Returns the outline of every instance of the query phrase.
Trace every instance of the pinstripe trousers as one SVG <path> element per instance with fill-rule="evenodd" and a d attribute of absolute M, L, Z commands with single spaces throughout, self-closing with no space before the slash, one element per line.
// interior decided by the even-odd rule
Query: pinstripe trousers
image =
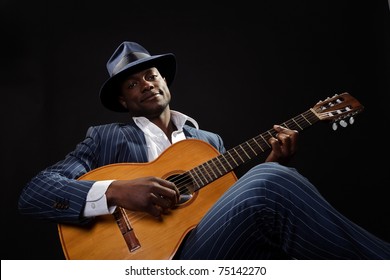
<path fill-rule="evenodd" d="M 184 259 L 390 259 L 390 244 L 376 237 L 343 216 L 330 205 L 310 182 L 293 168 L 283 166 L 276 163 L 264 163 L 254 167 L 237 181 L 218 201 L 190 234 L 183 245 L 179 258 Z"/>

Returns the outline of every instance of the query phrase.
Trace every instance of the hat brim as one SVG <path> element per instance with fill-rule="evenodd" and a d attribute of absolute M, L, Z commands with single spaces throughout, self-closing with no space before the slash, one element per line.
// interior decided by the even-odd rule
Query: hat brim
<path fill-rule="evenodd" d="M 156 67 L 164 78 L 166 79 L 168 86 L 170 86 L 174 79 L 176 72 L 176 60 L 174 55 L 170 53 L 166 54 L 158 55 L 148 57 L 141 59 L 129 64 L 117 74 L 109 78 L 102 86 L 100 90 L 100 99 L 102 104 L 108 109 L 112 111 L 119 112 L 127 112 L 129 111 L 120 104 L 118 96 L 120 95 L 119 84 L 127 76 L 149 68 Z"/>

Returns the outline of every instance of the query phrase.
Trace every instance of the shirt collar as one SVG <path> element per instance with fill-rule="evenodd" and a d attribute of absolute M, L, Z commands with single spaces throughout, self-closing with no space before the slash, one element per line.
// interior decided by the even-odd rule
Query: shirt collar
<path fill-rule="evenodd" d="M 195 127 L 197 129 L 199 129 L 199 126 L 196 120 L 180 112 L 173 110 L 171 110 L 171 118 L 173 123 L 174 123 L 177 128 L 177 129 L 181 131 L 183 128 L 183 127 L 187 121 L 191 122 Z"/>
<path fill-rule="evenodd" d="M 195 127 L 197 129 L 199 129 L 199 126 L 196 120 L 180 112 L 174 110 L 170 110 L 171 114 L 171 119 L 173 123 L 176 127 L 178 131 L 182 131 L 184 126 L 187 121 L 191 122 Z M 139 117 L 133 117 L 134 122 L 138 125 L 141 129 L 144 128 L 150 127 L 151 123 L 146 117 L 141 116 Z"/>

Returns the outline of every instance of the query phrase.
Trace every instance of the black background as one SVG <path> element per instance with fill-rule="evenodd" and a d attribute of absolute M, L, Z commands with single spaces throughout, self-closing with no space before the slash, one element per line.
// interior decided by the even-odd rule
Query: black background
<path fill-rule="evenodd" d="M 28 180 L 43 168 L 61 159 L 81 141 L 90 125 L 127 120 L 127 115 L 108 111 L 99 103 L 98 94 L 101 85 L 108 77 L 105 65 L 115 48 L 124 40 L 139 42 L 153 54 L 172 52 L 176 54 L 178 62 L 178 73 L 171 89 L 173 96 L 172 108 L 183 112 L 195 118 L 203 129 L 215 131 L 223 137 L 227 148 L 235 146 L 270 128 L 275 123 L 281 123 L 314 106 L 316 102 L 329 96 L 347 91 L 361 102 L 366 109 L 355 117 L 356 122 L 351 126 L 333 131 L 329 123 L 321 122 L 300 134 L 299 152 L 291 163 L 315 184 L 323 195 L 343 214 L 379 237 L 390 241 L 388 148 L 388 117 L 390 28 L 390 13 L 387 1 L 348 1 L 344 0 L 314 1 L 262 0 L 217 4 L 212 1 L 180 1 L 174 5 L 166 1 L 83 1 L 20 1 L 2 0 L 0 17 L 1 39 L 1 69 L 2 159 L 4 180 L 1 185 L 2 240 L 1 259 L 64 259 L 57 231 L 57 225 L 31 219 L 20 215 L 17 209 L 18 196 Z M 238 170 L 238 174 L 265 158 L 261 158 Z"/>

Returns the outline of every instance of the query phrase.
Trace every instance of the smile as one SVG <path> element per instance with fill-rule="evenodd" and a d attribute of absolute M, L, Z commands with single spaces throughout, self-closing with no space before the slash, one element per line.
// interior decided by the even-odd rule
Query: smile
<path fill-rule="evenodd" d="M 144 97 L 141 101 L 142 102 L 150 101 L 158 97 L 159 95 L 159 93 L 154 93 L 149 95 L 148 95 Z"/>

